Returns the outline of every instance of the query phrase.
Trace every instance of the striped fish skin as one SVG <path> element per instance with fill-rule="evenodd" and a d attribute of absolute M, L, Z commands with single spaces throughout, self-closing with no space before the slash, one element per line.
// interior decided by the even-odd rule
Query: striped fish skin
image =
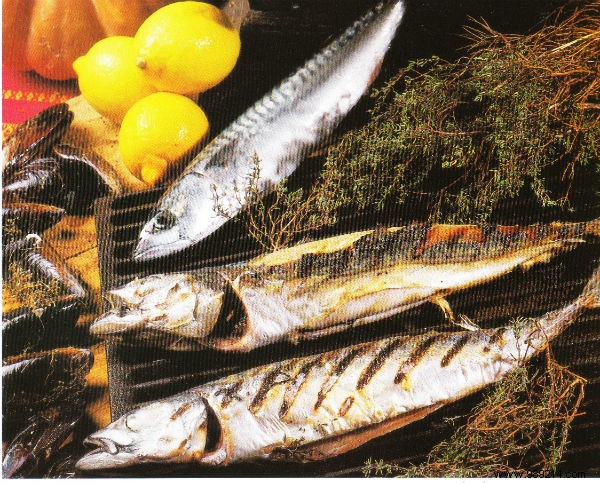
<path fill-rule="evenodd" d="M 430 334 L 412 337 L 395 337 L 310 356 L 275 363 L 226 377 L 172 397 L 151 403 L 131 412 L 90 436 L 86 441 L 98 447 L 78 462 L 78 469 L 95 470 L 153 462 L 195 462 L 207 465 L 222 465 L 259 458 L 276 459 L 291 459 L 304 462 L 333 457 L 412 421 L 501 379 L 508 372 L 540 352 L 585 310 L 600 308 L 600 269 L 598 269 L 578 299 L 568 306 L 520 324 L 488 330 Z"/>
<path fill-rule="evenodd" d="M 242 266 L 184 274 L 157 275 L 134 281 L 107 294 L 115 308 L 103 314 L 91 327 L 93 335 L 117 339 L 135 330 L 145 333 L 147 343 L 153 339 L 147 335 L 154 332 L 163 345 L 169 341 L 165 334 L 173 335 L 171 349 L 192 349 L 206 346 L 225 351 L 248 351 L 277 341 L 313 338 L 379 320 L 428 301 L 437 303 L 448 310 L 443 298 L 447 294 L 489 281 L 520 267 L 527 267 L 546 260 L 600 234 L 600 223 L 596 220 L 586 223 L 555 223 L 547 225 L 517 226 L 428 225 L 424 224 L 357 232 L 303 244 L 258 257 Z M 211 331 L 227 318 L 225 312 L 237 302 L 242 308 L 234 317 L 237 324 L 228 334 L 216 336 Z"/>
<path fill-rule="evenodd" d="M 152 259 L 182 250 L 208 236 L 243 208 L 245 202 L 241 200 L 256 169 L 257 159 L 259 164 L 258 189 L 265 194 L 283 179 L 292 173 L 313 147 L 324 141 L 367 90 L 375 77 L 403 16 L 404 5 L 402 0 L 385 0 L 352 25 L 338 38 L 270 93 L 260 100 L 217 137 L 194 159 L 182 175 L 161 198 L 154 214 L 141 231 L 133 257 L 138 260 Z"/>

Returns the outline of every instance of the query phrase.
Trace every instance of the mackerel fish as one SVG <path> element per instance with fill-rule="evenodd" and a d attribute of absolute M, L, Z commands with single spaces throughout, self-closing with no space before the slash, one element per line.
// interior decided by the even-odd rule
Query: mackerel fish
<path fill-rule="evenodd" d="M 192 350 L 206 347 L 224 351 L 247 351 L 282 340 L 294 341 L 315 338 L 380 320 L 426 302 L 433 302 L 442 308 L 450 320 L 454 319 L 445 295 L 495 279 L 519 267 L 524 269 L 571 249 L 587 239 L 600 237 L 600 220 L 584 223 L 553 223 L 545 225 L 516 226 L 435 225 L 421 224 L 356 232 L 302 244 L 254 258 L 245 264 L 197 271 L 154 275 L 135 280 L 108 293 L 107 298 L 113 307 L 93 323 L 91 331 L 93 335 L 141 344 L 146 342 L 175 350 Z"/>
<path fill-rule="evenodd" d="M 256 182 L 256 188 L 265 195 L 284 178 L 290 175 L 314 147 L 326 140 L 341 121 L 367 90 L 377 75 L 381 64 L 403 16 L 404 5 L 402 0 L 385 0 L 364 15 L 328 46 L 244 113 L 218 136 L 194 159 L 181 176 L 160 199 L 152 217 L 142 229 L 133 255 L 136 260 L 152 259 L 179 251 L 200 241 L 220 227 L 247 204 L 242 198 L 250 183 Z"/>
<path fill-rule="evenodd" d="M 203 465 L 224 465 L 254 459 L 287 460 L 306 462 L 334 457 L 421 418 L 445 405 L 464 397 L 500 380 L 510 371 L 542 351 L 585 310 L 600 308 L 600 269 L 598 269 L 579 298 L 569 305 L 541 316 L 494 329 L 391 338 L 270 364 L 217 380 L 180 394 L 145 405 L 127 414 L 87 438 L 87 443 L 98 447 L 78 461 L 77 467 L 83 471 L 122 467 L 144 463 L 197 463 Z"/>

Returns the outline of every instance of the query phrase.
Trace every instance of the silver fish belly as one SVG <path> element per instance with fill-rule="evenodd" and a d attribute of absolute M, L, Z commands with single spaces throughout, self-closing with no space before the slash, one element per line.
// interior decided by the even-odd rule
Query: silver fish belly
<path fill-rule="evenodd" d="M 254 105 L 211 142 L 191 163 L 182 175 L 161 198 L 154 214 L 141 231 L 133 257 L 139 260 L 151 259 L 182 250 L 208 236 L 241 210 L 246 203 L 242 198 L 258 164 L 258 189 L 265 194 L 296 169 L 311 149 L 329 136 L 333 130 L 368 89 L 375 77 L 403 16 L 404 8 L 402 0 L 386 0 L 365 15 L 295 73 Z"/>
<path fill-rule="evenodd" d="M 292 459 L 303 462 L 333 457 L 355 448 L 368 441 L 423 417 L 444 405 L 461 398 L 503 378 L 505 374 L 541 351 L 585 310 L 600 308 L 600 271 L 597 270 L 579 298 L 565 307 L 519 324 L 487 330 L 429 334 L 412 337 L 396 337 L 275 363 L 223 378 L 175 396 L 151 403 L 129 413 L 89 437 L 87 442 L 98 447 L 78 462 L 78 469 L 89 470 L 127 466 L 148 462 L 195 462 L 207 465 L 222 465 L 259 458 L 276 459 Z"/>
<path fill-rule="evenodd" d="M 94 322 L 90 331 L 95 335 L 118 340 L 128 338 L 132 343 L 135 337 L 143 334 L 143 343 L 160 343 L 163 348 L 190 350 L 209 347 L 224 351 L 247 351 L 279 341 L 310 339 L 380 320 L 427 302 L 438 304 L 452 321 L 451 309 L 444 298 L 449 294 L 491 281 L 519 267 L 526 268 L 551 259 L 587 240 L 597 239 L 600 234 L 598 220 L 582 223 L 554 223 L 546 225 L 516 226 L 435 225 L 421 224 L 350 233 L 294 246 L 257 257 L 244 264 L 186 272 L 155 275 L 135 280 L 106 294 L 113 307 Z"/>

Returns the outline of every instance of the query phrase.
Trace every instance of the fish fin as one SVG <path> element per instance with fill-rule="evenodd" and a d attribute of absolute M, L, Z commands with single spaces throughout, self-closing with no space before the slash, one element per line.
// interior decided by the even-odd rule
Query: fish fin
<path fill-rule="evenodd" d="M 418 409 L 379 423 L 338 436 L 331 437 L 323 441 L 300 446 L 296 448 L 276 448 L 269 454 L 269 459 L 300 462 L 304 463 L 328 459 L 345 453 L 361 446 L 372 439 L 379 437 L 423 418 L 442 407 L 445 403 L 441 402 L 422 408 Z"/>
<path fill-rule="evenodd" d="M 207 340 L 201 345 L 220 351 L 229 352 L 249 352 L 258 346 L 254 340 L 247 334 L 240 337 L 218 338 Z"/>
<path fill-rule="evenodd" d="M 287 337 L 290 342 L 296 344 L 304 340 L 312 340 L 345 331 L 354 326 L 353 320 L 349 322 L 343 322 L 323 329 L 303 330 L 296 330 L 290 333 Z"/>
<path fill-rule="evenodd" d="M 585 287 L 580 297 L 582 301 L 583 306 L 587 309 L 600 309 L 600 266 L 597 267 L 592 276 Z"/>
<path fill-rule="evenodd" d="M 429 301 L 439 306 L 442 310 L 446 319 L 452 323 L 456 324 L 455 317 L 453 312 L 448 302 L 443 295 L 438 295 L 440 296 L 436 296 Z"/>
<path fill-rule="evenodd" d="M 472 331 L 478 331 L 482 329 L 467 316 L 463 314 L 460 314 L 454 324 L 467 330 Z"/>

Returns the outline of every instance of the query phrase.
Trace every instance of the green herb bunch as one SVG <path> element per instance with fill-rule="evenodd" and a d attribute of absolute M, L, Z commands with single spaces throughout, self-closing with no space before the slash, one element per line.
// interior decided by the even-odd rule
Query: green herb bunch
<path fill-rule="evenodd" d="M 346 134 L 339 144 L 329 149 L 323 173 L 328 178 L 321 191 L 321 204 L 335 210 L 345 206 L 381 210 L 390 204 L 402 203 L 412 196 L 427 196 L 432 221 L 473 222 L 486 220 L 500 201 L 516 197 L 527 186 L 543 206 L 557 205 L 569 209 L 573 183 L 578 170 L 585 169 L 587 183 L 591 174 L 598 181 L 600 138 L 600 2 L 594 1 L 559 19 L 531 35 L 502 35 L 482 22 L 466 30 L 470 41 L 469 55 L 451 63 L 436 57 L 412 62 L 372 95 L 375 101 L 368 124 Z"/>

